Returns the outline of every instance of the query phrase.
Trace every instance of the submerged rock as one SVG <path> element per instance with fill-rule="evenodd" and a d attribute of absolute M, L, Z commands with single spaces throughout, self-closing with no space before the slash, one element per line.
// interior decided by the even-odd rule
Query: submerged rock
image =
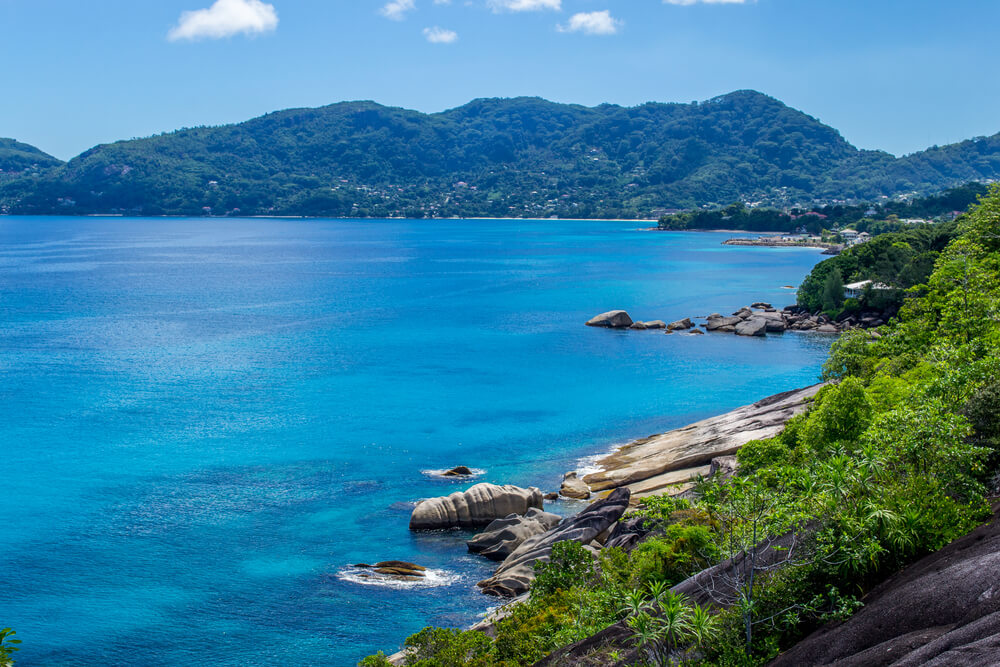
<path fill-rule="evenodd" d="M 564 479 L 560 488 L 560 495 L 570 498 L 586 500 L 590 498 L 591 494 L 591 490 L 583 480 L 578 477 L 576 471 L 565 473 Z"/>
<path fill-rule="evenodd" d="M 633 324 L 633 321 L 625 310 L 613 310 L 596 316 L 586 322 L 586 326 L 613 328 L 627 328 Z"/>
<path fill-rule="evenodd" d="M 393 560 L 379 562 L 373 565 L 362 563 L 356 564 L 354 567 L 361 569 L 369 569 L 378 574 L 386 575 L 402 579 L 417 579 L 426 577 L 426 572 L 427 568 L 416 564 L 404 561 Z"/>
<path fill-rule="evenodd" d="M 412 511 L 409 528 L 413 530 L 457 528 L 475 528 L 487 525 L 495 519 L 504 517 L 512 513 L 525 514 L 531 506 L 541 510 L 543 501 L 541 491 L 534 487 L 526 489 L 511 485 L 500 485 L 481 483 L 473 486 L 464 492 L 457 492 L 447 496 L 423 500 Z"/>
<path fill-rule="evenodd" d="M 531 507 L 524 516 L 511 514 L 501 519 L 495 520 L 488 525 L 485 530 L 467 542 L 468 550 L 473 553 L 478 553 L 492 560 L 502 561 L 527 539 L 551 529 L 558 525 L 562 518 L 558 515 L 542 511 Z"/>
<path fill-rule="evenodd" d="M 528 591 L 534 576 L 534 563 L 549 561 L 553 544 L 571 540 L 586 545 L 613 526 L 628 508 L 630 493 L 627 488 L 619 488 L 612 492 L 606 499 L 596 502 L 580 513 L 563 521 L 555 528 L 525 541 L 503 562 L 493 576 L 478 583 L 483 593 L 496 596 L 513 597 Z"/>
<path fill-rule="evenodd" d="M 466 466 L 458 466 L 442 473 L 442 476 L 449 477 L 459 477 L 470 476 L 474 474 L 470 468 Z"/>

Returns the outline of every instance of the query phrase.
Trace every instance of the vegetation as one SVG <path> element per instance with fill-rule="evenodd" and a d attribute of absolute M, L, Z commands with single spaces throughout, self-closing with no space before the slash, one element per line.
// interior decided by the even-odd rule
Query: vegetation
<path fill-rule="evenodd" d="M 654 535 L 629 554 L 610 548 L 595 556 L 575 542 L 557 545 L 550 563 L 540 567 L 529 599 L 498 624 L 496 641 L 474 637 L 475 633 L 427 629 L 407 641 L 415 650 L 407 665 L 528 665 L 555 649 L 620 622 L 632 638 L 627 645 L 603 649 L 607 663 L 627 655 L 638 664 L 760 665 L 826 620 L 850 617 L 867 590 L 893 572 L 965 534 L 989 515 L 989 496 L 998 493 L 1000 453 L 1000 205 L 1000 186 L 995 186 L 977 207 L 954 226 L 924 282 L 910 287 L 896 321 L 876 335 L 858 330 L 846 333 L 834 345 L 823 375 L 831 383 L 819 392 L 810 411 L 791 420 L 778 437 L 749 443 L 736 454 L 740 465 L 732 480 L 701 480 L 694 501 L 663 497 L 645 500 L 641 511 Z M 712 564 L 719 566 L 699 585 L 699 598 L 712 601 L 706 608 L 672 594 L 669 587 Z M 362 664 L 380 665 L 376 656 Z"/>
<path fill-rule="evenodd" d="M 834 317 L 845 311 L 858 311 L 866 309 L 895 311 L 901 304 L 905 291 L 927 281 L 940 254 L 958 234 L 959 225 L 956 221 L 934 225 L 921 225 L 901 231 L 882 234 L 865 243 L 853 246 L 836 256 L 817 264 L 798 289 L 798 304 L 811 312 L 822 310 Z M 859 300 L 844 302 L 843 284 L 871 280 L 889 289 L 869 289 Z"/>
<path fill-rule="evenodd" d="M 956 212 L 964 211 L 986 192 L 987 186 L 977 182 L 971 182 L 937 194 L 900 201 L 895 200 L 882 203 L 868 203 L 852 205 L 834 204 L 813 207 L 809 209 L 793 208 L 788 211 L 772 208 L 748 208 L 740 201 L 725 208 L 677 213 L 660 217 L 659 228 L 666 230 L 696 230 L 729 229 L 749 231 L 804 232 L 818 236 L 825 230 L 833 230 L 849 226 L 859 232 L 867 232 L 873 236 L 884 233 L 903 230 L 910 226 L 902 220 L 949 220 L 954 218 Z"/>
<path fill-rule="evenodd" d="M 320 108 L 284 110 L 235 125 L 193 128 L 153 137 L 98 146 L 38 177 L 25 176 L 0 185 L 0 207 L 17 214 L 96 213 L 206 215 L 404 216 L 650 217 L 657 210 L 752 200 L 783 206 L 816 198 L 874 198 L 910 192 L 934 192 L 955 184 L 1000 176 L 1000 134 L 897 159 L 883 152 L 858 150 L 828 126 L 763 94 L 742 90 L 702 103 L 588 107 L 558 104 L 535 98 L 482 99 L 442 113 L 426 114 L 364 102 L 348 102 Z"/>
<path fill-rule="evenodd" d="M 22 641 L 12 638 L 16 633 L 10 628 L 0 629 L 0 667 L 8 667 L 14 663 L 13 657 L 13 653 L 20 650 L 18 646 Z"/>

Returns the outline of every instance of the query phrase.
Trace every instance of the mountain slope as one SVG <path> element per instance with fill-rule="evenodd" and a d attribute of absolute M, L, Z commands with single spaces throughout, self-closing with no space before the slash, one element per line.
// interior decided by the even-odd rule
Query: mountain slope
<path fill-rule="evenodd" d="M 596 217 L 649 215 L 656 208 L 688 207 L 752 197 L 780 200 L 820 197 L 869 197 L 912 190 L 938 190 L 961 181 L 1000 175 L 1000 136 L 936 149 L 897 160 L 887 153 L 857 150 L 835 130 L 771 97 L 752 91 L 739 91 L 698 104 L 646 104 L 638 107 L 561 105 L 536 98 L 481 99 L 442 113 L 427 114 L 365 102 L 347 102 L 319 108 L 279 111 L 235 125 L 187 129 L 154 137 L 97 146 L 32 184 L 9 184 L 0 191 L 0 202 L 19 213 L 114 212 L 153 214 L 264 214 L 408 216 L 509 215 Z"/>
<path fill-rule="evenodd" d="M 12 139 L 0 138 L 0 172 L 6 173 L 23 171 L 32 167 L 45 168 L 61 165 L 62 161 L 52 156 L 47 154 L 35 147 Z"/>

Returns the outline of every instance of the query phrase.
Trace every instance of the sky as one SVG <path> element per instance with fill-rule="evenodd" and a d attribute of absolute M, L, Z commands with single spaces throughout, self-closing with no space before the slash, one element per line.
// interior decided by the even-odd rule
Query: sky
<path fill-rule="evenodd" d="M 459 106 L 475 98 L 529 95 L 591 106 L 607 102 L 630 106 L 649 102 L 690 102 L 745 88 L 762 91 L 835 127 L 854 145 L 899 155 L 1000 131 L 1000 80 L 996 73 L 996 25 L 1000 25 L 999 0 L 0 0 L 0 91 L 0 136 L 13 137 L 66 160 L 96 144 L 197 126 L 238 122 L 275 110 L 363 99 L 432 113 Z"/>

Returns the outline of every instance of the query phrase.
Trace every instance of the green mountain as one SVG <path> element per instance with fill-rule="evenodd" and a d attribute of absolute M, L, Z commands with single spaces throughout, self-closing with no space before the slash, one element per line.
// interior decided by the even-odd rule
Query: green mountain
<path fill-rule="evenodd" d="M 192 128 L 153 137 L 98 146 L 30 182 L 16 181 L 0 187 L 0 206 L 17 213 L 248 214 L 359 216 L 477 216 L 646 217 L 658 209 L 690 207 L 748 198 L 783 204 L 820 198 L 868 198 L 911 191 L 934 191 L 965 181 L 1000 177 L 1000 135 L 935 149 L 898 159 L 884 152 L 857 150 L 833 129 L 775 99 L 753 91 L 739 91 L 701 103 L 587 107 L 552 103 L 538 98 L 481 99 L 442 113 L 427 114 L 365 102 L 347 102 L 319 108 L 279 111 L 235 125 Z"/>
<path fill-rule="evenodd" d="M 39 169 L 44 169 L 61 165 L 62 161 L 41 151 L 36 147 L 7 138 L 0 138 L 0 174 L 10 175 L 34 168 Z"/>

